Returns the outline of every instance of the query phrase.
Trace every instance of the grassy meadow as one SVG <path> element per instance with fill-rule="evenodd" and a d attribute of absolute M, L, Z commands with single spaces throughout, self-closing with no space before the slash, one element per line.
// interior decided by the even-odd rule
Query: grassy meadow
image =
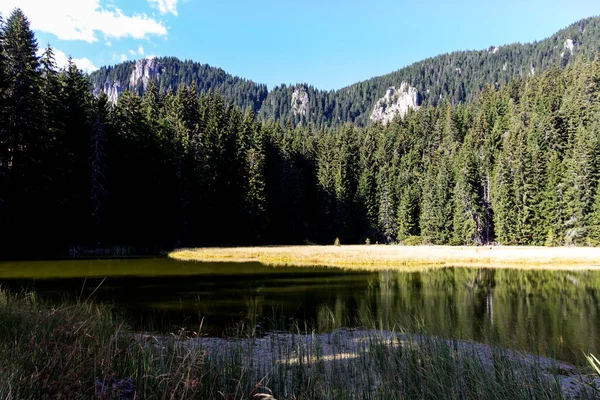
<path fill-rule="evenodd" d="M 332 399 L 390 399 L 403 398 L 426 399 L 470 399 L 537 398 L 550 399 L 577 396 L 593 398 L 597 382 L 580 374 L 575 368 L 547 359 L 524 355 L 499 347 L 490 347 L 468 342 L 439 339 L 424 335 L 411 335 L 373 329 L 358 331 L 337 331 L 327 334 L 280 333 L 265 337 L 207 338 L 200 333 L 182 331 L 171 335 L 156 335 L 132 332 L 109 308 L 84 302 L 53 307 L 42 304 L 34 294 L 16 295 L 0 291 L 0 399 Z"/>
<path fill-rule="evenodd" d="M 600 248 L 582 247 L 536 247 L 514 246 L 408 246 L 386 245 L 343 245 L 341 246 L 283 246 L 179 249 L 169 253 L 169 257 L 184 261 L 219 262 L 257 262 L 274 266 L 326 266 L 366 270 L 403 269 L 410 267 L 461 266 L 511 268 L 590 269 L 600 268 Z"/>

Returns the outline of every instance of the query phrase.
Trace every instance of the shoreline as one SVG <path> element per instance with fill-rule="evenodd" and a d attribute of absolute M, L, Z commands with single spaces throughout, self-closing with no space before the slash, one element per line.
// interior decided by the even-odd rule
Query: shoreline
<path fill-rule="evenodd" d="M 590 368 L 578 367 L 550 358 L 507 348 L 500 343 L 485 344 L 466 340 L 446 339 L 425 333 L 413 334 L 401 331 L 372 329 L 339 329 L 328 333 L 274 332 L 261 337 L 225 338 L 206 337 L 195 332 L 180 330 L 175 334 L 153 335 L 129 330 L 124 321 L 113 314 L 109 308 L 84 302 L 49 308 L 39 303 L 35 296 L 11 294 L 0 290 L 0 317 L 7 325 L 0 333 L 0 370 L 11 372 L 0 376 L 0 398 L 199 398 L 331 399 L 396 398 L 485 398 L 534 399 L 591 398 L 600 385 L 600 377 L 588 374 Z"/>
<path fill-rule="evenodd" d="M 202 350 L 205 354 L 219 358 L 229 359 L 240 354 L 244 367 L 254 369 L 261 377 L 270 375 L 275 365 L 291 368 L 298 366 L 310 369 L 320 367 L 325 377 L 339 369 L 351 369 L 355 363 L 371 365 L 380 357 L 379 353 L 416 351 L 422 356 L 429 352 L 449 357 L 446 362 L 456 363 L 461 368 L 465 368 L 464 362 L 475 363 L 487 373 L 493 374 L 500 358 L 505 367 L 512 367 L 514 374 L 525 374 L 536 371 L 542 375 L 537 377 L 550 382 L 555 380 L 566 399 L 585 395 L 589 389 L 589 384 L 600 386 L 600 377 L 583 374 L 580 368 L 554 358 L 516 350 L 507 347 L 459 339 L 445 339 L 423 334 L 412 334 L 376 329 L 353 329 L 341 328 L 328 333 L 309 334 L 272 332 L 263 337 L 241 338 L 195 337 L 185 338 L 174 335 L 156 335 L 141 333 L 133 335 L 137 341 L 149 343 L 161 348 L 173 346 L 190 351 Z"/>
<path fill-rule="evenodd" d="M 582 247 L 482 246 L 475 247 L 463 246 L 411 246 L 389 245 L 368 245 L 316 246 L 282 246 L 215 248 L 200 248 L 178 249 L 167 254 L 170 258 L 181 261 L 242 263 L 257 262 L 271 266 L 300 266 L 309 267 L 320 266 L 333 267 L 351 270 L 364 270 L 368 271 L 413 269 L 417 267 L 435 268 L 450 267 L 504 268 L 570 270 L 600 270 L 600 248 Z"/>

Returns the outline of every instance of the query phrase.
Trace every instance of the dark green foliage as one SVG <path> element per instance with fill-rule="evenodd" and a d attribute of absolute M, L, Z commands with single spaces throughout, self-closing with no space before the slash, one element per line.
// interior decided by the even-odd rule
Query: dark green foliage
<path fill-rule="evenodd" d="M 181 85 L 188 86 L 195 82 L 201 94 L 215 89 L 228 101 L 245 110 L 252 108 L 262 120 L 274 119 L 282 124 L 309 125 L 319 128 L 341 126 L 348 122 L 364 127 L 369 124 L 370 115 L 378 99 L 384 96 L 389 87 L 399 87 L 403 81 L 418 89 L 423 105 L 457 104 L 475 100 L 486 86 L 500 87 L 506 85 L 513 79 L 517 82 L 533 74 L 537 76 L 549 68 L 553 68 L 556 80 L 550 80 L 538 89 L 546 91 L 546 98 L 536 105 L 550 126 L 557 122 L 556 106 L 564 89 L 560 70 L 583 59 L 591 61 L 600 47 L 598 40 L 600 33 L 600 18 L 589 18 L 577 22 L 546 39 L 528 44 L 513 43 L 499 47 L 476 51 L 458 51 L 426 59 L 385 75 L 359 82 L 338 90 L 320 90 L 306 83 L 291 85 L 282 84 L 267 91 L 267 86 L 226 74 L 223 70 L 203 64 L 166 57 L 155 59 L 161 67 L 156 84 L 160 90 L 175 89 Z M 130 84 L 130 78 L 137 63 L 129 61 L 118 65 L 103 68 L 91 74 L 90 78 L 96 93 L 118 82 L 121 88 L 142 94 L 143 83 Z M 308 94 L 308 113 L 304 115 L 294 112 L 292 101 L 295 92 Z M 573 50 L 566 49 L 567 40 L 572 40 Z M 558 140 L 556 146 L 564 145 Z"/>
<path fill-rule="evenodd" d="M 50 47 L 38 60 L 36 41 L 22 12 L 15 10 L 0 31 L 0 221 L 4 256 L 11 252 L 23 254 L 25 246 L 65 253 L 70 246 L 127 245 L 150 250 L 178 246 L 297 243 L 332 243 L 338 237 L 341 243 L 422 243 L 472 245 L 492 243 L 530 245 L 594 245 L 600 242 L 600 192 L 598 188 L 600 165 L 600 60 L 588 61 L 586 35 L 577 36 L 582 58 L 568 60 L 564 69 L 553 67 L 535 75 L 477 89 L 463 87 L 465 98 L 447 99 L 434 106 L 431 101 L 386 125 L 379 123 L 362 128 L 350 123 L 328 129 L 325 115 L 314 114 L 322 123 L 301 123 L 303 117 L 283 113 L 270 120 L 248 97 L 231 97 L 237 84 L 254 85 L 190 63 L 183 69 L 185 81 L 176 87 L 166 74 L 142 90 L 124 91 L 114 105 L 105 94 L 92 97 L 90 80 L 70 62 L 65 70 L 57 72 Z M 360 108 L 355 101 L 349 112 L 338 104 L 330 110 L 336 119 L 359 122 Z M 521 47 L 508 46 L 495 53 L 484 52 L 486 61 Z M 91 78 L 110 73 L 124 80 L 124 67 L 115 67 Z M 583 21 L 586 31 L 595 32 L 596 20 Z M 534 54 L 546 45 L 542 42 L 527 47 Z M 317 98 L 313 89 L 307 88 L 312 108 Z M 563 35 L 577 35 L 568 30 L 551 40 L 561 42 Z M 179 67 L 173 59 L 163 59 L 173 70 Z M 456 53 L 453 63 L 470 53 Z M 544 68 L 546 55 L 535 61 Z M 221 85 L 225 89 L 218 93 L 209 89 Z M 449 55 L 426 61 L 435 64 Z M 214 83 L 201 81 L 211 75 Z"/>
<path fill-rule="evenodd" d="M 1 142 L 3 187 L 7 190 L 2 196 L 3 203 L 1 220 L 13 230 L 2 229 L 1 242 L 9 246 L 24 241 L 32 236 L 45 236 L 40 230 L 49 227 L 42 221 L 40 228 L 32 233 L 25 227 L 45 218 L 42 202 L 48 178 L 42 162 L 47 143 L 44 139 L 43 122 L 43 109 L 41 99 L 41 75 L 38 69 L 40 64 L 36 54 L 38 47 L 33 33 L 29 27 L 29 22 L 21 10 L 15 9 L 2 28 L 3 50 L 3 58 L 5 63 L 6 79 L 2 91 L 5 96 L 3 100 L 3 113 L 4 117 Z"/>
<path fill-rule="evenodd" d="M 183 61 L 173 57 L 162 57 L 154 59 L 160 66 L 160 74 L 155 80 L 155 87 L 163 93 L 170 89 L 175 90 L 180 87 L 189 87 L 194 84 L 199 94 L 216 91 L 228 101 L 245 110 L 247 109 L 258 110 L 261 106 L 267 95 L 266 85 L 256 83 L 242 78 L 231 76 L 221 69 L 187 60 Z M 130 78 L 137 62 L 128 61 L 114 66 L 103 67 L 90 75 L 90 81 L 94 88 L 95 93 L 105 90 L 116 82 L 125 90 L 131 91 L 141 95 L 144 91 L 144 87 L 137 84 L 133 87 L 130 83 Z"/>

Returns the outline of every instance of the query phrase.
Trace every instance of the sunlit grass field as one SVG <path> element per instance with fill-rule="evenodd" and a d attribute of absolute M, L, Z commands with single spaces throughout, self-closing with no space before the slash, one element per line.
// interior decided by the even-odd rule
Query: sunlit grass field
<path fill-rule="evenodd" d="M 519 268 L 582 269 L 600 269 L 600 248 L 566 247 L 475 246 L 410 246 L 388 245 L 343 245 L 341 246 L 284 246 L 180 249 L 169 253 L 170 258 L 184 261 L 223 262 L 257 262 L 274 266 L 326 266 L 367 270 L 394 269 L 404 269 L 420 266 L 457 266 Z"/>

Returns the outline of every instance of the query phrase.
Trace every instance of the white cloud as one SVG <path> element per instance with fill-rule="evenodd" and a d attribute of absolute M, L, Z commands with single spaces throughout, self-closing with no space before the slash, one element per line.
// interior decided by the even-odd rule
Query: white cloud
<path fill-rule="evenodd" d="M 127 59 L 127 55 L 125 54 L 121 54 L 120 56 L 120 60 L 122 61 L 126 61 Z"/>
<path fill-rule="evenodd" d="M 138 48 L 138 54 L 142 55 L 144 54 L 144 50 L 143 46 L 140 45 Z"/>
<path fill-rule="evenodd" d="M 123 11 L 113 6 L 106 8 L 100 6 L 100 0 L 55 0 L 51 1 L 45 0 L 0 0 L 0 12 L 7 17 L 15 7 L 21 8 L 30 21 L 32 29 L 54 34 L 61 40 L 82 40 L 90 43 L 98 41 L 97 33 L 102 33 L 105 37 L 118 39 L 128 37 L 132 37 L 136 39 L 144 39 L 150 35 L 167 36 L 167 30 L 163 22 L 150 17 L 145 14 L 136 13 L 126 16 Z M 161 0 L 171 5 L 176 0 Z"/>
<path fill-rule="evenodd" d="M 97 70 L 98 68 L 88 59 L 84 57 L 84 58 L 73 59 L 73 62 L 82 70 L 87 73 L 90 73 Z"/>
<path fill-rule="evenodd" d="M 148 0 L 148 3 L 152 6 L 158 9 L 160 13 L 164 15 L 165 14 L 170 13 L 174 15 L 177 15 L 177 4 L 178 0 Z"/>
<path fill-rule="evenodd" d="M 136 53 L 136 51 L 132 49 L 129 49 L 128 51 L 130 55 L 135 55 Z"/>
<path fill-rule="evenodd" d="M 83 57 L 81 58 L 73 58 L 72 60 L 78 68 L 82 70 L 87 73 L 90 73 L 98 69 L 88 58 Z M 61 69 L 66 67 L 68 64 L 68 57 L 65 53 L 60 50 L 52 48 L 54 55 L 56 66 Z M 45 50 L 44 48 L 38 50 L 37 55 L 41 56 Z"/>
<path fill-rule="evenodd" d="M 112 43 L 110 41 L 106 41 L 105 43 L 107 47 L 108 45 L 108 47 L 112 46 Z"/>

